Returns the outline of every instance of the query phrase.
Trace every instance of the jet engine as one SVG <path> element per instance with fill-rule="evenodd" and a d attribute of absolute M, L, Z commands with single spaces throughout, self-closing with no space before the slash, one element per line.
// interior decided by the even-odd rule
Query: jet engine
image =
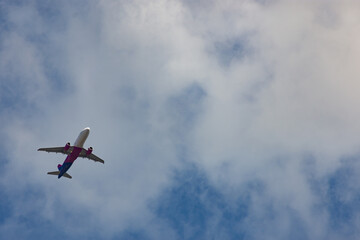
<path fill-rule="evenodd" d="M 93 149 L 92 147 L 89 147 L 86 153 L 86 155 L 90 155 L 92 153 Z"/>
<path fill-rule="evenodd" d="M 67 152 L 70 147 L 70 142 L 66 143 L 66 144 L 64 148 L 64 152 Z"/>

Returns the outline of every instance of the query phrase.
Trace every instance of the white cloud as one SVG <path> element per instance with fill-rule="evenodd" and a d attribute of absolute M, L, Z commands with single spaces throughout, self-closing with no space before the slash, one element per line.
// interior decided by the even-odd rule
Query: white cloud
<path fill-rule="evenodd" d="M 195 162 L 227 196 L 236 198 L 238 193 L 232 191 L 257 178 L 266 183 L 264 196 L 253 196 L 254 205 L 249 220 L 261 218 L 264 213 L 257 205 L 272 200 L 281 226 L 289 217 L 283 206 L 294 210 L 309 231 L 310 238 L 323 238 L 327 230 L 327 213 L 314 214 L 313 208 L 320 201 L 313 191 L 303 168 L 305 156 L 314 156 L 315 177 L 322 178 L 337 168 L 341 157 L 358 154 L 359 136 L 358 59 L 360 55 L 358 43 L 359 4 L 354 1 L 307 2 L 287 1 L 240 1 L 184 2 L 159 0 L 155 1 L 103 1 L 91 4 L 81 11 L 70 5 L 61 6 L 60 18 L 64 23 L 44 17 L 34 4 L 8 8 L 8 20 L 12 26 L 1 39 L 0 70 L 1 86 L 8 87 L 29 104 L 1 117 L 6 120 L 2 130 L 7 135 L 7 149 L 10 161 L 6 166 L 7 173 L 1 180 L 8 192 L 18 192 L 25 187 L 39 185 L 44 189 L 46 206 L 41 214 L 46 218 L 54 220 L 58 211 L 55 205 L 67 206 L 67 212 L 85 211 L 90 227 L 102 226 L 108 238 L 129 227 L 144 228 L 157 238 L 166 226 L 155 221 L 156 217 L 148 208 L 148 201 L 157 197 L 169 182 L 172 169 L 182 167 L 177 147 L 181 143 L 191 155 L 185 160 Z M 87 125 L 93 129 L 86 145 L 94 146 L 94 152 L 106 160 L 105 166 L 79 159 L 71 169 L 72 181 L 60 181 L 44 174 L 63 160 L 63 156 L 42 154 L 35 151 L 40 146 L 61 145 L 74 140 L 81 129 Z M 195 104 L 201 109 L 189 130 L 179 119 L 179 114 L 170 115 L 169 102 L 194 84 L 205 91 L 205 97 Z M 271 233 L 283 239 L 291 226 L 286 225 L 275 234 L 272 229 L 265 229 L 264 234 Z M 64 76 L 54 80 L 48 73 L 49 64 Z M 29 39 L 30 35 L 40 37 L 46 34 L 44 50 L 37 40 Z M 66 86 L 58 93 L 53 82 Z M 36 20 L 30 24 L 35 30 L 29 32 L 28 23 L 32 18 Z M 86 224 L 81 226 L 78 235 L 87 228 Z M 17 97 L 11 97 L 11 102 L 17 102 Z M 173 129 L 181 129 L 181 140 L 178 132 Z M 17 204 L 24 204 L 21 198 Z"/>

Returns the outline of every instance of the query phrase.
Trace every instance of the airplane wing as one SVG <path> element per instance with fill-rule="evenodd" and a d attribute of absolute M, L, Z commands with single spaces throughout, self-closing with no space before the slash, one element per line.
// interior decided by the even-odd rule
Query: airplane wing
<path fill-rule="evenodd" d="M 60 153 L 68 155 L 70 154 L 73 147 L 71 147 L 66 151 L 65 152 L 65 147 L 52 147 L 50 148 L 39 148 L 38 151 L 43 151 L 47 152 Z"/>
<path fill-rule="evenodd" d="M 96 162 L 99 162 L 104 163 L 104 160 L 103 160 L 95 155 L 96 154 L 92 154 L 92 153 L 88 155 L 86 155 L 87 150 L 83 148 L 79 155 L 79 157 L 86 158 L 87 158 Z"/>

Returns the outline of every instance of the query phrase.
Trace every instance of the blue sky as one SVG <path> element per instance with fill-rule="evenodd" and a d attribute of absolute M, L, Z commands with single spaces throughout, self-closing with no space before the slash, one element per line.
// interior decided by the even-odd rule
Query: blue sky
<path fill-rule="evenodd" d="M 359 151 L 360 147 L 359 70 L 360 51 L 359 43 L 360 4 L 356 1 L 322 1 L 311 2 L 279 0 L 269 1 L 189 1 L 167 0 L 141 1 L 110 1 L 0 1 L 0 134 L 2 138 L 0 164 L 0 236 L 9 239 L 244 239 L 357 239 L 360 231 Z M 80 159 L 69 170 L 74 179 L 59 179 L 46 175 L 65 159 L 63 155 L 36 152 L 39 147 L 61 146 L 74 141 L 83 127 L 91 127 L 91 133 L 85 145 L 94 147 L 94 153 L 106 160 L 104 165 Z"/>

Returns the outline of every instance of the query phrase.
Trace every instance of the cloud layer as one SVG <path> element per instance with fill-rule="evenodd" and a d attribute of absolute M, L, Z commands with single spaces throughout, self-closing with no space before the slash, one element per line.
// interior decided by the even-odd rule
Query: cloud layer
<path fill-rule="evenodd" d="M 355 1 L 320 1 L 316 2 L 282 1 L 191 1 L 158 0 L 154 1 L 106 1 L 50 4 L 46 1 L 0 4 L 0 133 L 3 138 L 0 177 L 0 234 L 12 238 L 37 238 L 155 239 L 356 239 L 360 229 L 359 218 L 358 157 L 360 144 L 360 112 L 357 107 L 360 103 L 358 78 L 360 71 L 357 65 L 360 55 L 358 27 L 360 23 L 360 5 Z M 93 129 L 85 145 L 94 147 L 94 152 L 106 160 L 104 166 L 80 158 L 71 169 L 72 180 L 52 178 L 44 173 L 55 169 L 65 156 L 37 153 L 36 148 L 64 145 L 68 141 L 74 141 L 81 129 L 88 126 Z"/>

